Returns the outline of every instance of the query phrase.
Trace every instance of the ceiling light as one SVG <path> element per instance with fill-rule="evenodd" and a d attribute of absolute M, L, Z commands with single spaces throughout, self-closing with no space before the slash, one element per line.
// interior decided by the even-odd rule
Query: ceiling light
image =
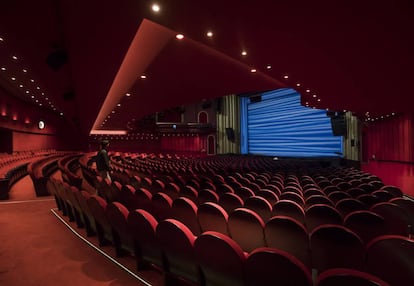
<path fill-rule="evenodd" d="M 284 75 L 283 77 L 284 79 L 288 79 L 290 77 L 288 75 Z"/>
<path fill-rule="evenodd" d="M 296 86 L 299 87 L 302 85 L 299 83 L 297 83 Z"/>
<path fill-rule="evenodd" d="M 184 37 L 184 35 L 182 34 L 177 34 L 176 37 L 177 39 L 182 40 Z"/>
<path fill-rule="evenodd" d="M 1 37 L 0 36 L 0 41 L 4 42 L 3 41 L 5 40 Z"/>
<path fill-rule="evenodd" d="M 34 83 L 34 79 L 30 79 L 31 82 Z"/>
<path fill-rule="evenodd" d="M 17 60 L 18 59 L 17 56 L 12 56 L 12 59 Z"/>
<path fill-rule="evenodd" d="M 17 79 L 15 77 L 11 77 L 11 80 L 15 81 Z"/>
<path fill-rule="evenodd" d="M 27 70 L 25 69 L 21 70 L 25 73 L 27 73 Z"/>
<path fill-rule="evenodd" d="M 119 103 L 116 105 L 119 107 L 122 105 Z"/>
<path fill-rule="evenodd" d="M 213 32 L 209 31 L 206 33 L 207 37 L 212 37 L 213 36 Z"/>
<path fill-rule="evenodd" d="M 35 88 L 38 90 L 40 90 L 40 87 L 38 86 Z"/>
<path fill-rule="evenodd" d="M 241 54 L 242 56 L 246 56 L 247 54 L 247 52 L 246 51 L 242 51 Z"/>
<path fill-rule="evenodd" d="M 258 71 L 255 69 L 251 69 L 251 73 L 256 73 Z"/>
<path fill-rule="evenodd" d="M 271 65 L 266 65 L 268 66 L 265 68 L 270 69 L 272 68 Z"/>
<path fill-rule="evenodd" d="M 316 100 L 319 102 L 322 100 L 319 98 Z"/>
<path fill-rule="evenodd" d="M 1 70 L 4 71 L 7 69 L 5 67 L 1 67 Z"/>
<path fill-rule="evenodd" d="M 153 4 L 151 8 L 152 10 L 153 11 L 157 13 L 160 11 L 160 6 L 157 4 Z"/>
<path fill-rule="evenodd" d="M 21 84 L 18 86 L 21 88 L 23 88 L 23 85 Z"/>
<path fill-rule="evenodd" d="M 312 97 L 315 98 L 318 96 L 315 94 L 313 94 Z"/>
<path fill-rule="evenodd" d="M 62 112 L 60 112 L 60 115 L 63 116 L 65 114 Z"/>
<path fill-rule="evenodd" d="M 132 95 L 130 93 L 126 93 L 126 96 L 129 97 Z"/>
<path fill-rule="evenodd" d="M 309 93 L 310 93 L 310 89 L 307 89 L 306 92 Z"/>
<path fill-rule="evenodd" d="M 113 110 L 112 113 L 115 113 L 115 110 Z"/>
<path fill-rule="evenodd" d="M 26 90 L 26 94 L 29 94 L 30 93 L 29 90 Z"/>
<path fill-rule="evenodd" d="M 146 75 L 141 75 L 140 78 L 142 79 L 146 79 L 147 78 Z"/>

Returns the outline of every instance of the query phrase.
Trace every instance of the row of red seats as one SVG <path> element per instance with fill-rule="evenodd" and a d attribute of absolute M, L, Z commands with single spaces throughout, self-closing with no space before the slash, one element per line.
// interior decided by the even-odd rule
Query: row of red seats
<path fill-rule="evenodd" d="M 348 267 L 364 271 L 368 267 L 364 264 L 365 254 L 365 249 L 362 241 L 357 234 L 342 226 L 324 224 L 314 229 L 309 236 L 301 224 L 288 217 L 276 217 L 269 221 L 264 228 L 262 224 L 256 225 L 251 223 L 253 219 L 260 222 L 259 216 L 252 211 L 242 208 L 233 211 L 228 217 L 227 221 L 222 222 L 221 230 L 217 228 L 220 224 L 215 218 L 211 209 L 221 209 L 213 203 L 207 203 L 200 205 L 197 212 L 191 218 L 181 206 L 186 205 L 193 205 L 188 198 L 177 198 L 173 203 L 175 213 L 166 216 L 170 218 L 156 218 L 159 210 L 152 210 L 155 217 L 151 215 L 152 219 L 157 223 L 173 219 L 184 223 L 189 232 L 200 235 L 212 229 L 227 233 L 226 237 L 230 237 L 246 252 L 251 252 L 264 246 L 272 246 L 272 248 L 283 249 L 296 258 L 309 270 L 313 268 L 323 272 L 328 269 L 340 267 Z M 98 196 L 90 196 L 85 192 L 80 192 L 73 187 L 66 186 L 66 195 L 70 198 L 66 201 L 72 202 L 72 206 L 80 214 L 84 213 L 87 208 L 90 212 L 89 220 L 95 222 L 95 229 L 102 243 L 109 242 L 113 243 L 117 249 L 119 255 L 124 251 L 131 251 L 131 245 L 127 243 L 130 230 L 127 225 L 129 214 L 137 211 L 130 211 L 119 202 L 108 203 Z M 116 222 L 111 223 L 110 215 L 106 212 L 110 209 L 115 211 Z M 119 243 L 117 246 L 117 240 L 112 237 L 114 228 L 118 228 Z M 193 231 L 195 226 L 204 222 L 204 228 L 197 233 Z M 262 236 L 263 231 L 268 234 L 267 239 Z M 76 201 L 80 202 L 85 201 L 76 208 Z M 136 231 L 142 234 L 139 227 Z M 141 210 L 149 215 L 149 211 Z M 166 194 L 158 193 L 162 197 Z M 82 198 L 81 194 L 87 197 Z M 222 213 L 226 212 L 221 208 Z M 286 226 L 290 224 L 290 228 Z"/>

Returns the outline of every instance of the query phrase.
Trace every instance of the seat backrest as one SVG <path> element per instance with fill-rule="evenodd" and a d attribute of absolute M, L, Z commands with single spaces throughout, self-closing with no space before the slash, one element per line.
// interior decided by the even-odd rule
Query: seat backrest
<path fill-rule="evenodd" d="M 244 207 L 252 210 L 256 212 L 263 220 L 265 222 L 270 218 L 272 211 L 272 205 L 265 199 L 261 197 L 257 196 L 252 196 L 245 201 L 244 206 Z"/>
<path fill-rule="evenodd" d="M 305 227 L 298 221 L 293 218 L 285 216 L 274 216 L 265 224 L 264 233 L 266 246 L 283 250 L 291 254 L 297 258 L 310 269 L 311 267 L 311 263 L 309 245 L 309 236 Z"/>
<path fill-rule="evenodd" d="M 219 204 L 229 213 L 235 209 L 243 206 L 244 204 L 243 200 L 237 195 L 233 193 L 223 193 L 222 195 L 221 193 L 219 200 Z"/>
<path fill-rule="evenodd" d="M 395 197 L 402 197 L 403 195 L 403 193 L 400 188 L 397 187 L 392 185 L 385 185 L 380 188 L 383 190 L 385 190 L 392 194 Z"/>
<path fill-rule="evenodd" d="M 228 224 L 228 228 L 231 238 L 237 242 L 241 246 L 244 251 L 249 252 L 259 247 L 263 247 L 265 245 L 264 238 L 264 223 L 262 219 L 258 214 L 253 211 L 249 209 L 243 208 L 238 208 L 229 213 Z"/>
<path fill-rule="evenodd" d="M 272 206 L 279 200 L 277 195 L 272 191 L 268 189 L 261 189 L 257 194 L 257 196 L 261 197 L 267 200 Z"/>
<path fill-rule="evenodd" d="M 389 201 L 390 202 L 396 204 L 404 210 L 408 218 L 408 220 L 410 227 L 410 233 L 413 234 L 414 234 L 414 201 L 410 199 L 404 198 L 394 198 Z"/>
<path fill-rule="evenodd" d="M 236 286 L 244 284 L 244 265 L 246 257 L 240 246 L 233 240 L 227 236 L 221 233 L 213 231 L 207 231 L 201 235 L 195 240 L 194 247 L 196 258 L 200 266 L 204 282 L 201 285 L 217 285 Z"/>
<path fill-rule="evenodd" d="M 325 271 L 319 274 L 315 283 L 315 286 L 369 286 L 390 286 L 389 284 L 382 280 L 378 277 L 369 273 L 353 269 L 345 268 L 334 268 Z"/>
<path fill-rule="evenodd" d="M 303 263 L 287 252 L 274 248 L 258 248 L 249 254 L 246 261 L 245 272 L 245 286 L 254 286 L 259 285 L 263 286 L 280 285 L 310 286 L 313 285 L 310 272 Z"/>
<path fill-rule="evenodd" d="M 389 202 L 384 202 L 373 205 L 370 209 L 371 211 L 380 215 L 384 218 L 385 226 L 386 224 L 387 234 L 390 234 L 406 236 L 408 235 L 408 228 L 409 222 L 408 217 L 405 211 L 399 206 L 393 203 Z"/>
<path fill-rule="evenodd" d="M 358 200 L 354 198 L 345 198 L 340 200 L 336 203 L 335 207 L 342 215 L 344 217 L 351 212 L 359 210 L 364 210 L 368 208 L 363 203 Z"/>
<path fill-rule="evenodd" d="M 200 205 L 206 202 L 211 202 L 218 203 L 219 197 L 216 192 L 210 189 L 203 189 L 198 192 L 198 204 Z"/>
<path fill-rule="evenodd" d="M 127 220 L 129 213 L 128 209 L 125 206 L 118 202 L 111 202 L 106 206 L 105 212 L 111 227 L 114 241 L 115 248 L 117 256 L 121 256 L 126 251 L 130 253 L 130 254 L 134 254 L 134 246 L 131 234 L 127 225 Z"/>
<path fill-rule="evenodd" d="M 312 260 L 312 267 L 319 273 L 331 268 L 351 268 L 359 270 L 363 270 L 364 254 L 364 248 L 362 239 L 356 234 L 344 226 L 329 224 L 317 226 L 310 234 L 310 248 Z"/>
<path fill-rule="evenodd" d="M 283 191 L 279 197 L 280 200 L 289 200 L 297 203 L 301 206 L 303 207 L 305 204 L 305 202 L 301 194 L 294 192 L 288 191 Z"/>
<path fill-rule="evenodd" d="M 172 205 L 171 211 L 172 211 L 173 218 L 182 222 L 191 230 L 193 234 L 197 236 L 201 233 L 200 226 L 197 219 L 197 213 L 198 207 L 193 201 L 188 198 L 184 197 L 179 197 L 174 199 Z"/>
<path fill-rule="evenodd" d="M 164 256 L 163 270 L 167 281 L 171 281 L 176 277 L 182 278 L 193 283 L 200 283 L 198 264 L 195 258 L 194 247 L 194 243 L 196 238 L 189 228 L 181 222 L 174 219 L 167 219 L 158 223 L 156 230 L 156 236 L 160 244 Z M 175 285 L 175 283 L 171 283 L 170 285 Z"/>
<path fill-rule="evenodd" d="M 378 237 L 370 242 L 366 248 L 366 271 L 367 271 L 379 277 L 391 285 L 405 286 L 414 285 L 414 240 L 402 236 L 392 235 L 387 235 Z"/>
<path fill-rule="evenodd" d="M 330 193 L 328 196 L 331 201 L 335 204 L 340 200 L 343 199 L 347 198 L 351 198 L 351 195 L 344 191 L 337 191 Z"/>
<path fill-rule="evenodd" d="M 156 221 L 161 221 L 168 218 L 172 218 L 172 200 L 167 194 L 159 192 L 160 193 L 155 193 L 152 197 L 151 201 L 151 205 L 153 212 L 154 217 L 158 220 Z"/>
<path fill-rule="evenodd" d="M 160 267 L 162 266 L 162 261 L 161 248 L 156 238 L 156 228 L 158 223 L 154 217 L 148 212 L 144 210 L 140 209 L 135 210 L 130 212 L 127 219 L 127 224 L 129 232 L 134 242 L 135 248 L 135 255 L 138 269 L 142 268 L 142 266 L 147 266 L 148 263 L 152 263 Z"/>
<path fill-rule="evenodd" d="M 336 224 L 341 225 L 343 221 L 342 216 L 335 208 L 329 205 L 323 204 L 315 204 L 306 209 L 305 214 L 305 223 L 309 233 L 316 227 L 323 224 Z"/>
<path fill-rule="evenodd" d="M 386 227 L 385 222 L 383 217 L 371 211 L 365 210 L 355 211 L 348 214 L 344 219 L 344 226 L 350 229 L 360 236 L 360 237 L 366 245 L 369 242 L 374 238 L 380 235 L 385 235 L 387 230 Z"/>
<path fill-rule="evenodd" d="M 305 223 L 305 213 L 302 207 L 298 203 L 288 200 L 280 200 L 274 204 L 272 208 L 272 215 L 270 216 L 279 216 L 279 215 L 292 217 L 298 221 L 303 224 Z"/>
<path fill-rule="evenodd" d="M 313 195 L 311 196 L 306 198 L 305 203 L 306 208 L 316 204 L 324 204 L 332 206 L 335 204 L 326 196 L 324 195 Z"/>
<path fill-rule="evenodd" d="M 228 215 L 226 211 L 222 207 L 216 203 L 211 202 L 207 202 L 202 204 L 198 206 L 197 216 L 201 231 L 203 233 L 207 231 L 215 231 L 229 236 L 227 227 L 228 219 Z"/>
<path fill-rule="evenodd" d="M 244 201 L 245 201 L 250 197 L 254 196 L 255 195 L 253 191 L 248 187 L 247 186 L 243 186 L 235 189 L 235 194 L 236 194 Z"/>

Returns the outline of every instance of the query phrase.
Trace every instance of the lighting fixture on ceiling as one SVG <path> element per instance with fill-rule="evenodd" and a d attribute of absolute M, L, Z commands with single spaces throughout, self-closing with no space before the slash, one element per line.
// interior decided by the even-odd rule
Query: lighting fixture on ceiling
<path fill-rule="evenodd" d="M 213 32 L 211 31 L 209 31 L 206 33 L 207 37 L 212 37 L 213 36 Z"/>
<path fill-rule="evenodd" d="M 153 12 L 159 13 L 158 12 L 160 11 L 160 6 L 158 4 L 154 3 L 151 8 Z"/>
<path fill-rule="evenodd" d="M 184 37 L 184 35 L 182 34 L 177 34 L 176 37 L 178 40 L 182 40 Z"/>

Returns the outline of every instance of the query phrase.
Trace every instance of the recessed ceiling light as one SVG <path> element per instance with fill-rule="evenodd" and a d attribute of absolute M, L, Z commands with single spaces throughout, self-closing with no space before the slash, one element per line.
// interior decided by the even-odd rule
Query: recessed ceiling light
<path fill-rule="evenodd" d="M 319 98 L 316 100 L 319 102 L 322 100 Z"/>
<path fill-rule="evenodd" d="M 288 75 L 284 75 L 283 77 L 284 79 L 288 79 L 290 77 Z"/>
<path fill-rule="evenodd" d="M 130 93 L 126 93 L 126 96 L 129 97 L 132 95 Z"/>
<path fill-rule="evenodd" d="M 307 89 L 306 92 L 309 93 L 310 93 L 310 89 Z"/>
<path fill-rule="evenodd" d="M 27 73 L 27 70 L 25 69 L 21 70 L 25 73 Z"/>
<path fill-rule="evenodd" d="M 12 56 L 12 59 L 17 60 L 18 59 L 17 56 Z"/>
<path fill-rule="evenodd" d="M 119 103 L 116 105 L 119 107 L 122 105 Z"/>
<path fill-rule="evenodd" d="M 1 67 L 1 70 L 4 71 L 7 69 L 5 67 Z"/>
<path fill-rule="evenodd" d="M 31 82 L 34 83 L 34 79 L 30 79 Z"/>
<path fill-rule="evenodd" d="M 21 84 L 18 86 L 21 88 L 23 88 L 23 85 Z"/>
<path fill-rule="evenodd" d="M 153 11 L 157 13 L 160 11 L 160 6 L 157 4 L 153 4 L 151 8 L 152 10 Z"/>
<path fill-rule="evenodd" d="M 315 94 L 313 94 L 312 97 L 315 98 L 318 96 Z"/>
<path fill-rule="evenodd" d="M 40 90 L 40 87 L 38 86 L 35 88 L 38 90 Z"/>
<path fill-rule="evenodd" d="M 297 83 L 296 86 L 299 87 L 302 85 L 299 83 Z"/>
<path fill-rule="evenodd" d="M 63 116 L 65 114 L 62 112 L 60 112 L 60 115 Z"/>
<path fill-rule="evenodd" d="M 26 90 L 26 94 L 29 94 L 31 92 L 28 90 Z"/>
<path fill-rule="evenodd" d="M 177 39 L 182 40 L 184 37 L 184 35 L 182 34 L 177 34 L 176 37 Z"/>
<path fill-rule="evenodd" d="M 17 79 L 15 77 L 11 77 L 11 80 L 15 81 Z"/>
<path fill-rule="evenodd" d="M 213 32 L 211 31 L 209 31 L 206 33 L 207 37 L 212 37 L 213 36 Z"/>
<path fill-rule="evenodd" d="M 266 67 L 267 69 L 271 69 L 272 68 L 271 65 L 267 65 Z"/>
<path fill-rule="evenodd" d="M 147 78 L 146 75 L 141 75 L 140 78 L 142 79 L 146 79 Z"/>
<path fill-rule="evenodd" d="M 247 52 L 246 51 L 242 51 L 241 54 L 242 56 L 246 56 L 247 54 Z"/>
<path fill-rule="evenodd" d="M 252 74 L 253 73 L 256 73 L 258 71 L 255 69 L 251 69 Z"/>
<path fill-rule="evenodd" d="M 113 110 L 112 113 L 115 113 L 115 110 Z"/>
<path fill-rule="evenodd" d="M 30 97 L 33 99 L 36 97 L 33 95 Z"/>
<path fill-rule="evenodd" d="M 0 36 L 0 41 L 4 42 L 3 41 L 5 40 L 1 37 Z"/>

